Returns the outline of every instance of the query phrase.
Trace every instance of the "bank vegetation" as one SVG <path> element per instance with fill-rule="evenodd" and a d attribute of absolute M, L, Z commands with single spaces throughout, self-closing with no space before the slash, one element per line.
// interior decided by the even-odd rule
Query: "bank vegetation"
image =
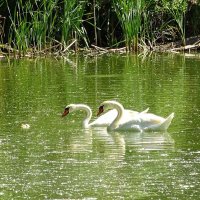
<path fill-rule="evenodd" d="M 182 51 L 194 49 L 198 50 L 200 46 L 200 2 L 196 0 L 104 0 L 0 0 L 0 55 L 29 56 L 52 54 L 57 55 L 64 55 L 70 52 L 76 52 L 80 51 L 89 52 L 93 51 L 108 52 L 145 51 L 163 51 L 167 50 L 178 51 Z"/>

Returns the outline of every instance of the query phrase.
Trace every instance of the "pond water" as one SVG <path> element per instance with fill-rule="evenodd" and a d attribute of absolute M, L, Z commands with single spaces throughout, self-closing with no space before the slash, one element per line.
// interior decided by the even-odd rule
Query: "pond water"
<path fill-rule="evenodd" d="M 92 200 L 99 199 L 193 199 L 199 199 L 200 193 L 200 82 L 200 57 L 194 56 L 167 54 L 135 55 L 116 55 L 80 56 L 71 56 L 61 59 L 48 58 L 12 60 L 8 61 L 2 60 L 0 66 L 0 198 L 5 200 L 16 199 L 86 199 Z M 71 103 L 85 103 L 93 109 L 93 119 L 96 118 L 98 107 L 102 101 L 112 99 L 116 100 L 123 104 L 125 108 L 141 111 L 149 107 L 148 111 L 165 117 L 174 111 L 175 117 L 167 132 L 149 132 L 145 133 L 129 132 L 108 132 L 106 128 L 83 129 L 81 121 L 86 113 L 77 111 L 63 118 L 61 116 L 65 106 Z M 22 128 L 22 124 L 30 124 L 30 129 Z"/>

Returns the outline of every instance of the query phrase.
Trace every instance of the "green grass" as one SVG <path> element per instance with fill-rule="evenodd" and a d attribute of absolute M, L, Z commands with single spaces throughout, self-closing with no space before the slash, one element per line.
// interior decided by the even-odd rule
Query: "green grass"
<path fill-rule="evenodd" d="M 166 9 L 167 13 L 168 11 L 174 21 L 177 23 L 179 32 L 180 35 L 183 43 L 185 46 L 185 15 L 187 8 L 187 0 L 175 0 L 171 2 L 166 0 L 162 0 L 162 2 L 164 9 Z"/>
<path fill-rule="evenodd" d="M 181 39 L 183 44 L 185 44 L 186 26 L 190 27 L 189 32 L 199 32 L 197 20 L 193 20 L 191 24 L 187 19 L 189 10 L 188 8 L 189 2 L 185 0 L 114 0 L 110 1 L 94 0 L 4 0 L 0 0 L 0 13 L 4 12 L 3 17 L 5 16 L 7 28 L 5 33 L 0 35 L 1 44 L 3 40 L 11 47 L 16 55 L 23 56 L 29 54 L 44 54 L 54 52 L 65 54 L 70 48 L 76 51 L 81 47 L 89 47 L 95 42 L 96 45 L 101 45 L 113 47 L 118 47 L 125 46 L 128 51 L 138 51 L 138 47 L 154 47 L 160 43 L 164 43 Z M 193 19 L 199 19 L 200 15 L 200 2 L 195 8 L 196 12 L 190 13 Z"/>
<path fill-rule="evenodd" d="M 123 0 L 113 0 L 113 3 L 115 10 L 116 13 L 120 22 L 123 31 L 124 39 L 125 43 L 128 50 L 134 50 L 136 51 L 138 47 L 138 39 L 141 27 L 141 20 L 143 9 L 146 1 L 142 0 L 129 1 Z"/>
<path fill-rule="evenodd" d="M 9 36 L 9 43 L 16 51 L 20 56 L 26 54 L 31 47 L 32 53 L 39 52 L 44 52 L 44 50 L 50 50 L 59 43 L 59 48 L 56 50 L 63 50 L 69 45 L 70 45 L 73 39 L 76 39 L 77 43 L 81 40 L 83 40 L 87 43 L 86 33 L 82 25 L 82 20 L 84 12 L 85 1 L 71 0 L 70 1 L 66 0 L 61 1 L 55 0 L 47 0 L 39 1 L 35 0 L 33 1 L 29 0 L 24 3 L 22 0 L 18 0 L 13 13 L 12 14 L 8 4 L 7 5 L 10 15 L 11 24 Z"/>

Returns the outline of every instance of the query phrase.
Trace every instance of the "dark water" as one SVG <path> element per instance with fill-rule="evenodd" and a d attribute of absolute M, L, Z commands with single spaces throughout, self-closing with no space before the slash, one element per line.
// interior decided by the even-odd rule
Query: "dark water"
<path fill-rule="evenodd" d="M 25 59 L 0 62 L 0 198 L 5 200 L 16 199 L 86 199 L 92 200 L 103 199 L 199 199 L 200 193 L 200 77 L 200 59 L 197 55 L 193 57 L 184 55 L 164 54 L 154 54 L 149 56 L 123 55 L 79 56 L 62 59 L 45 58 L 37 59 Z M 95 128 L 84 130 L 80 124 L 85 114 L 80 111 L 69 115 L 65 118 L 61 118 L 61 114 L 66 105 L 72 103 L 84 103 L 90 106 L 94 113 L 94 119 L 99 105 L 103 100 L 117 99 L 126 108 L 140 111 L 149 107 L 151 112 L 163 116 L 175 111 L 175 117 L 167 132 L 153 133 L 109 132 L 104 128 Z M 30 129 L 21 128 L 21 124 L 30 124 Z"/>

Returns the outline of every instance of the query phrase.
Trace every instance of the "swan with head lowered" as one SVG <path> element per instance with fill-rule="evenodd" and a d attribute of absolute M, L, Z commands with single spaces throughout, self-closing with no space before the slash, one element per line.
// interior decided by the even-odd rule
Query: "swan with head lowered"
<path fill-rule="evenodd" d="M 84 104 L 70 104 L 66 106 L 64 111 L 62 115 L 63 117 L 67 115 L 72 112 L 79 110 L 85 111 L 86 115 L 82 122 L 83 127 L 85 128 L 94 127 L 94 126 L 98 127 L 109 126 L 117 116 L 117 112 L 118 113 L 116 109 L 113 109 L 98 117 L 97 119 L 90 123 L 90 122 L 92 115 L 92 111 L 90 107 Z M 139 112 L 131 110 L 124 109 L 124 117 L 128 118 L 132 118 L 139 113 Z M 147 109 L 143 111 L 144 113 L 148 112 L 148 107 Z"/>
<path fill-rule="evenodd" d="M 150 113 L 142 112 L 134 115 L 127 118 L 125 115 L 124 108 L 119 102 L 113 101 L 105 101 L 100 105 L 99 110 L 97 116 L 98 116 L 105 111 L 109 110 L 110 109 L 116 109 L 117 111 L 117 115 L 113 121 L 107 128 L 109 130 L 114 130 L 118 131 L 123 130 L 140 131 L 138 132 L 147 131 L 166 131 L 171 123 L 172 120 L 174 116 L 174 113 L 172 113 L 166 118 L 161 117 L 157 115 Z"/>

